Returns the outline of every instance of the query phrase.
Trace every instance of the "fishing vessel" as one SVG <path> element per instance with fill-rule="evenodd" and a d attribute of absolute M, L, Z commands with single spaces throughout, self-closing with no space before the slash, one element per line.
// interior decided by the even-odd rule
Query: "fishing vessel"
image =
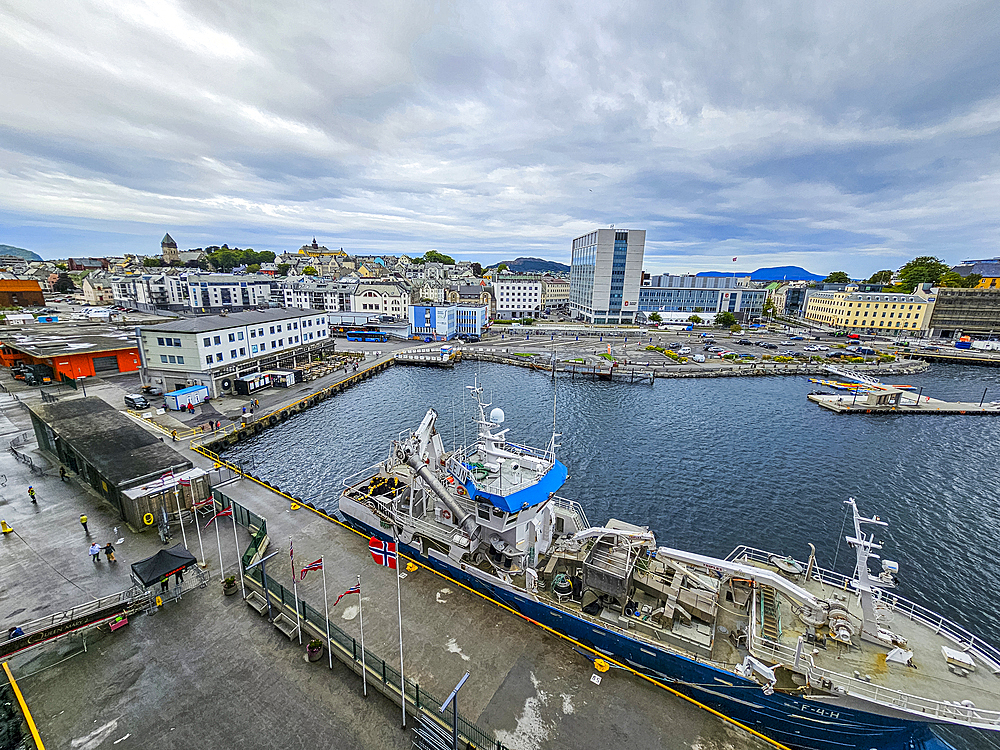
<path fill-rule="evenodd" d="M 431 407 L 417 428 L 400 433 L 383 460 L 347 479 L 338 505 L 347 522 L 365 533 L 396 543 L 400 552 L 583 645 L 595 654 L 648 676 L 789 747 L 812 750 L 945 748 L 928 729 L 930 724 L 950 724 L 988 732 L 1000 730 L 1000 651 L 947 619 L 895 593 L 899 564 L 882 558 L 877 533 L 887 522 L 862 512 L 853 498 L 846 501 L 853 518 L 853 532 L 844 538 L 856 555 L 854 575 L 846 576 L 818 565 L 813 544 L 805 560 L 742 545 L 723 559 L 659 545 L 649 528 L 616 518 L 592 527 L 581 504 L 556 494 L 568 478 L 567 468 L 556 456 L 558 434 L 542 449 L 508 441 L 504 411 L 485 402 L 479 384 L 469 388 L 476 405 L 477 436 L 471 444 L 448 451 L 436 427 L 437 413 Z"/>

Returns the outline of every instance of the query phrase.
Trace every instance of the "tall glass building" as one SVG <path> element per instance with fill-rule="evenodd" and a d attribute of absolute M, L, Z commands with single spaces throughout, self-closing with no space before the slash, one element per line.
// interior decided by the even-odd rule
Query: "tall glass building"
<path fill-rule="evenodd" d="M 573 318 L 596 324 L 616 324 L 633 323 L 638 309 L 639 289 L 641 285 L 645 235 L 645 230 L 623 230 L 611 228 L 594 230 L 573 240 L 570 279 L 570 311 Z"/>

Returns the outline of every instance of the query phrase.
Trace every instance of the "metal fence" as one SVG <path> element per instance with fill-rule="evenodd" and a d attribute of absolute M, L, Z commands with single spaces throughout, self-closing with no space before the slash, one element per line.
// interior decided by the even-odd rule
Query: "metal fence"
<path fill-rule="evenodd" d="M 408 711 L 417 713 L 452 731 L 452 712 L 440 713 L 441 703 L 439 699 L 421 688 L 419 684 L 409 679 L 401 681 L 399 671 L 366 647 L 363 662 L 360 643 L 332 622 L 328 622 L 323 614 L 303 600 L 297 600 L 293 593 L 269 576 L 267 580 L 267 590 L 274 604 L 293 616 L 297 610 L 304 627 L 308 627 L 317 638 L 323 640 L 329 626 L 330 647 L 336 657 L 360 674 L 364 663 L 369 680 L 381 682 L 382 692 L 399 696 L 402 682 Z M 253 537 L 241 560 L 244 569 L 250 564 L 266 542 L 266 520 L 248 510 L 217 489 L 212 489 L 218 510 L 233 507 L 233 516 L 237 523 L 247 528 Z M 459 734 L 465 741 L 466 747 L 484 750 L 504 750 L 504 746 L 487 731 L 459 716 Z M 245 579 L 263 591 L 263 578 L 260 567 L 248 571 L 244 570 Z"/>

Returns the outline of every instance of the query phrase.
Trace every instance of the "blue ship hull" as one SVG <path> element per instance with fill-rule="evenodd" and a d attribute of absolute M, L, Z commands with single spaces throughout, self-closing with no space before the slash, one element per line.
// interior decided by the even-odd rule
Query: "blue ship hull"
<path fill-rule="evenodd" d="M 419 549 L 400 543 L 399 551 L 449 578 L 473 589 L 496 603 L 507 606 L 528 618 L 617 661 L 795 750 L 954 750 L 932 734 L 926 723 L 905 720 L 803 700 L 776 691 L 770 696 L 764 694 L 759 683 L 601 627 L 550 606 L 488 583 L 444 562 L 424 556 Z M 380 530 L 346 516 L 347 523 L 364 533 L 391 542 L 393 538 Z"/>

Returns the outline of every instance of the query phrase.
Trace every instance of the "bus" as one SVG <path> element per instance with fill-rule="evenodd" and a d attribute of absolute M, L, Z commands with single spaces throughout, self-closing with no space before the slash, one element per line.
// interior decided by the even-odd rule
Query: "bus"
<path fill-rule="evenodd" d="M 347 339 L 350 341 L 375 342 L 388 342 L 388 336 L 385 332 L 364 330 L 353 330 L 347 332 Z"/>

